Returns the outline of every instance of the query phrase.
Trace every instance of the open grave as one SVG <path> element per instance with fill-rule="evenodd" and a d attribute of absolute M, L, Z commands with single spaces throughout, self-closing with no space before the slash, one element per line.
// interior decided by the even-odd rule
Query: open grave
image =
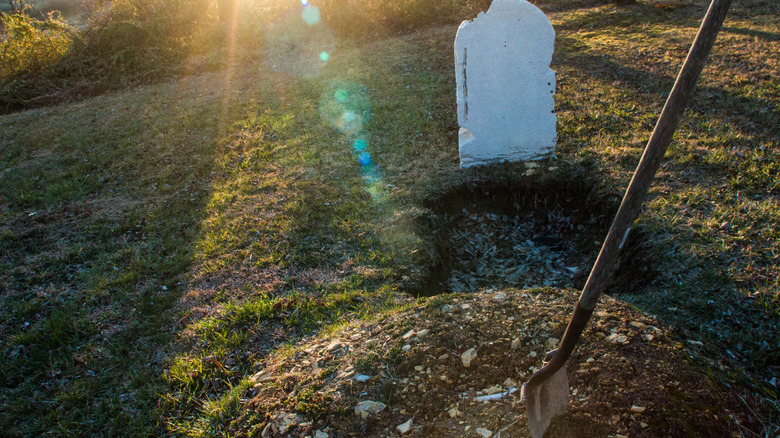
<path fill-rule="evenodd" d="M 511 288 L 524 289 L 542 287 L 582 289 L 620 201 L 618 196 L 602 189 L 594 177 L 581 172 L 558 172 L 555 166 L 551 170 L 517 178 L 498 178 L 478 179 L 453 187 L 441 195 L 425 201 L 428 214 L 418 221 L 418 234 L 429 249 L 422 272 L 407 290 L 415 296 L 428 296 L 450 292 L 472 293 L 482 290 Z M 622 250 L 620 265 L 608 290 L 614 293 L 637 293 L 654 280 L 655 273 L 647 259 L 646 251 L 650 244 L 640 230 L 633 230 Z"/>

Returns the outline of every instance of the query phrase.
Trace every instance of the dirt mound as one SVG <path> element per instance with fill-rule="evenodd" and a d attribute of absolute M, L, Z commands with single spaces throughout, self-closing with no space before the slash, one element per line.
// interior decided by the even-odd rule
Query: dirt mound
<path fill-rule="evenodd" d="M 432 437 L 527 436 L 527 422 L 519 388 L 541 364 L 543 354 L 558 345 L 578 294 L 571 291 L 540 289 L 530 291 L 490 290 L 471 295 L 442 295 L 376 321 L 350 325 L 330 336 L 302 341 L 296 348 L 266 362 L 253 378 L 257 384 L 246 393 L 247 406 L 236 424 L 239 432 L 264 436 L 365 437 L 402 436 Z M 708 372 L 690 361 L 686 348 L 656 320 L 606 297 L 588 326 L 577 350 L 567 365 L 571 389 L 570 411 L 552 423 L 549 436 L 561 437 L 626 436 L 730 436 L 749 424 L 750 417 L 735 388 L 727 389 L 708 377 Z"/>

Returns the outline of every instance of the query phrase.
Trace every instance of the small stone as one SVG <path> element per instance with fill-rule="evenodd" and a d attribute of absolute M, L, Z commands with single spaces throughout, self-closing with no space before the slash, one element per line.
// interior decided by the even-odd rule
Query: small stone
<path fill-rule="evenodd" d="M 644 422 L 640 422 L 640 427 L 644 428 L 643 429 L 648 427 L 650 425 Z"/>
<path fill-rule="evenodd" d="M 631 327 L 632 326 L 639 329 L 643 329 L 647 328 L 647 325 L 641 322 L 635 321 L 630 322 Z"/>
<path fill-rule="evenodd" d="M 520 341 L 518 338 L 511 340 L 511 349 L 515 350 L 520 348 Z"/>
<path fill-rule="evenodd" d="M 493 432 L 487 429 L 483 428 L 480 427 L 480 428 L 475 429 L 476 433 L 485 438 L 491 438 L 493 434 Z"/>
<path fill-rule="evenodd" d="M 537 352 L 533 351 L 532 350 L 529 354 L 529 356 L 534 358 L 538 356 Z"/>
<path fill-rule="evenodd" d="M 407 340 L 411 338 L 415 335 L 415 331 L 413 330 L 409 330 L 411 331 L 406 332 L 402 337 L 403 340 Z"/>
<path fill-rule="evenodd" d="M 493 296 L 493 299 L 498 300 L 498 301 L 506 299 L 506 294 L 504 293 L 499 292 Z"/>
<path fill-rule="evenodd" d="M 477 358 L 477 352 L 475 348 L 471 348 L 461 354 L 461 358 L 463 366 L 467 368 L 471 365 L 472 361 Z"/>
<path fill-rule="evenodd" d="M 550 348 L 554 348 L 558 346 L 559 342 L 559 339 L 551 337 L 547 339 L 547 343 Z"/>
<path fill-rule="evenodd" d="M 605 340 L 612 343 L 619 344 L 625 343 L 627 340 L 627 336 L 615 333 L 614 333 L 610 335 L 605 339 Z"/>
<path fill-rule="evenodd" d="M 329 438 L 329 434 L 328 434 L 325 432 L 318 430 L 316 430 L 314 436 L 314 438 Z"/>
<path fill-rule="evenodd" d="M 339 340 L 335 340 L 326 347 L 327 352 L 332 352 L 342 348 L 344 346 L 343 345 Z"/>
<path fill-rule="evenodd" d="M 355 375 L 355 380 L 359 382 L 365 382 L 369 380 L 370 380 L 371 377 L 367 375 L 359 374 L 356 377 Z"/>
<path fill-rule="evenodd" d="M 423 329 L 417 333 L 417 337 L 421 339 L 425 338 L 430 332 L 428 329 Z"/>
<path fill-rule="evenodd" d="M 266 381 L 270 380 L 274 379 L 273 378 L 269 372 L 264 370 L 257 373 L 252 376 L 251 379 L 255 384 L 259 384 Z"/>
<path fill-rule="evenodd" d="M 588 358 L 586 361 L 586 363 L 591 363 L 595 361 L 595 359 L 591 357 L 592 358 Z"/>
<path fill-rule="evenodd" d="M 638 405 L 633 405 L 629 410 L 630 412 L 635 413 L 643 413 L 646 409 L 646 407 L 636 406 Z"/>
<path fill-rule="evenodd" d="M 354 409 L 356 415 L 360 416 L 364 419 L 368 418 L 369 415 L 378 413 L 379 412 L 386 408 L 386 406 L 384 403 L 373 401 L 364 401 L 356 405 Z"/>
<path fill-rule="evenodd" d="M 402 347 L 402 351 L 407 352 L 405 351 L 409 351 L 412 348 L 411 345 L 407 344 Z"/>
<path fill-rule="evenodd" d="M 424 367 L 419 365 L 417 366 L 415 366 L 415 370 L 419 372 L 423 371 Z"/>
<path fill-rule="evenodd" d="M 397 425 L 397 430 L 402 434 L 408 433 L 411 428 L 413 419 L 409 419 L 409 420 L 405 422 L 398 426 Z"/>
<path fill-rule="evenodd" d="M 446 353 L 441 355 L 438 358 L 438 360 L 443 361 L 448 359 L 449 358 L 449 354 Z"/>
<path fill-rule="evenodd" d="M 460 413 L 460 412 L 457 407 L 453 407 L 448 410 L 448 414 L 450 418 L 454 418 L 458 416 Z"/>

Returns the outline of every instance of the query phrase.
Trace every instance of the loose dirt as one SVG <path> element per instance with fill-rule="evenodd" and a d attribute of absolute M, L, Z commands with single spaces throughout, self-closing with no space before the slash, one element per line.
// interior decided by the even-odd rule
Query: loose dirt
<path fill-rule="evenodd" d="M 577 291 L 549 289 L 529 290 L 486 290 L 469 295 L 447 294 L 418 303 L 410 302 L 409 308 L 376 321 L 353 324 L 327 336 L 302 340 L 296 347 L 257 366 L 256 385 L 244 394 L 246 407 L 235 423 L 238 434 L 265 436 L 358 437 L 412 436 L 417 437 L 528 437 L 525 409 L 518 389 L 542 363 L 544 354 L 558 345 L 577 297 Z M 743 399 L 749 399 L 749 391 L 716 383 L 711 371 L 695 363 L 688 351 L 697 344 L 680 340 L 655 318 L 638 312 L 620 301 L 604 296 L 567 367 L 571 392 L 569 412 L 555 420 L 548 430 L 548 437 L 590 437 L 743 436 L 747 430 L 760 430 Z M 464 358 L 477 354 L 466 367 Z"/>

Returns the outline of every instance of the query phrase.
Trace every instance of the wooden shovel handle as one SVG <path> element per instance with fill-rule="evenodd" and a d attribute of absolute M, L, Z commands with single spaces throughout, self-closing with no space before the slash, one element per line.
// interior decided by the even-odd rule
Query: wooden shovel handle
<path fill-rule="evenodd" d="M 642 205 L 657 170 L 670 143 L 686 105 L 691 96 L 706 59 L 712 47 L 730 6 L 732 0 L 713 0 L 702 23 L 692 46 L 663 109 L 628 188 L 580 297 L 561 344 L 548 364 L 532 376 L 527 386 L 534 386 L 545 380 L 563 366 L 571 354 L 617 263 L 620 250 L 626 238 L 631 226 L 638 216 Z"/>
<path fill-rule="evenodd" d="M 618 260 L 619 252 L 631 226 L 638 216 L 642 205 L 657 170 L 671 141 L 682 114 L 694 90 L 696 82 L 731 4 L 731 0 L 713 0 L 654 129 L 612 224 L 597 260 L 579 299 L 580 304 L 586 309 L 594 309 Z"/>

